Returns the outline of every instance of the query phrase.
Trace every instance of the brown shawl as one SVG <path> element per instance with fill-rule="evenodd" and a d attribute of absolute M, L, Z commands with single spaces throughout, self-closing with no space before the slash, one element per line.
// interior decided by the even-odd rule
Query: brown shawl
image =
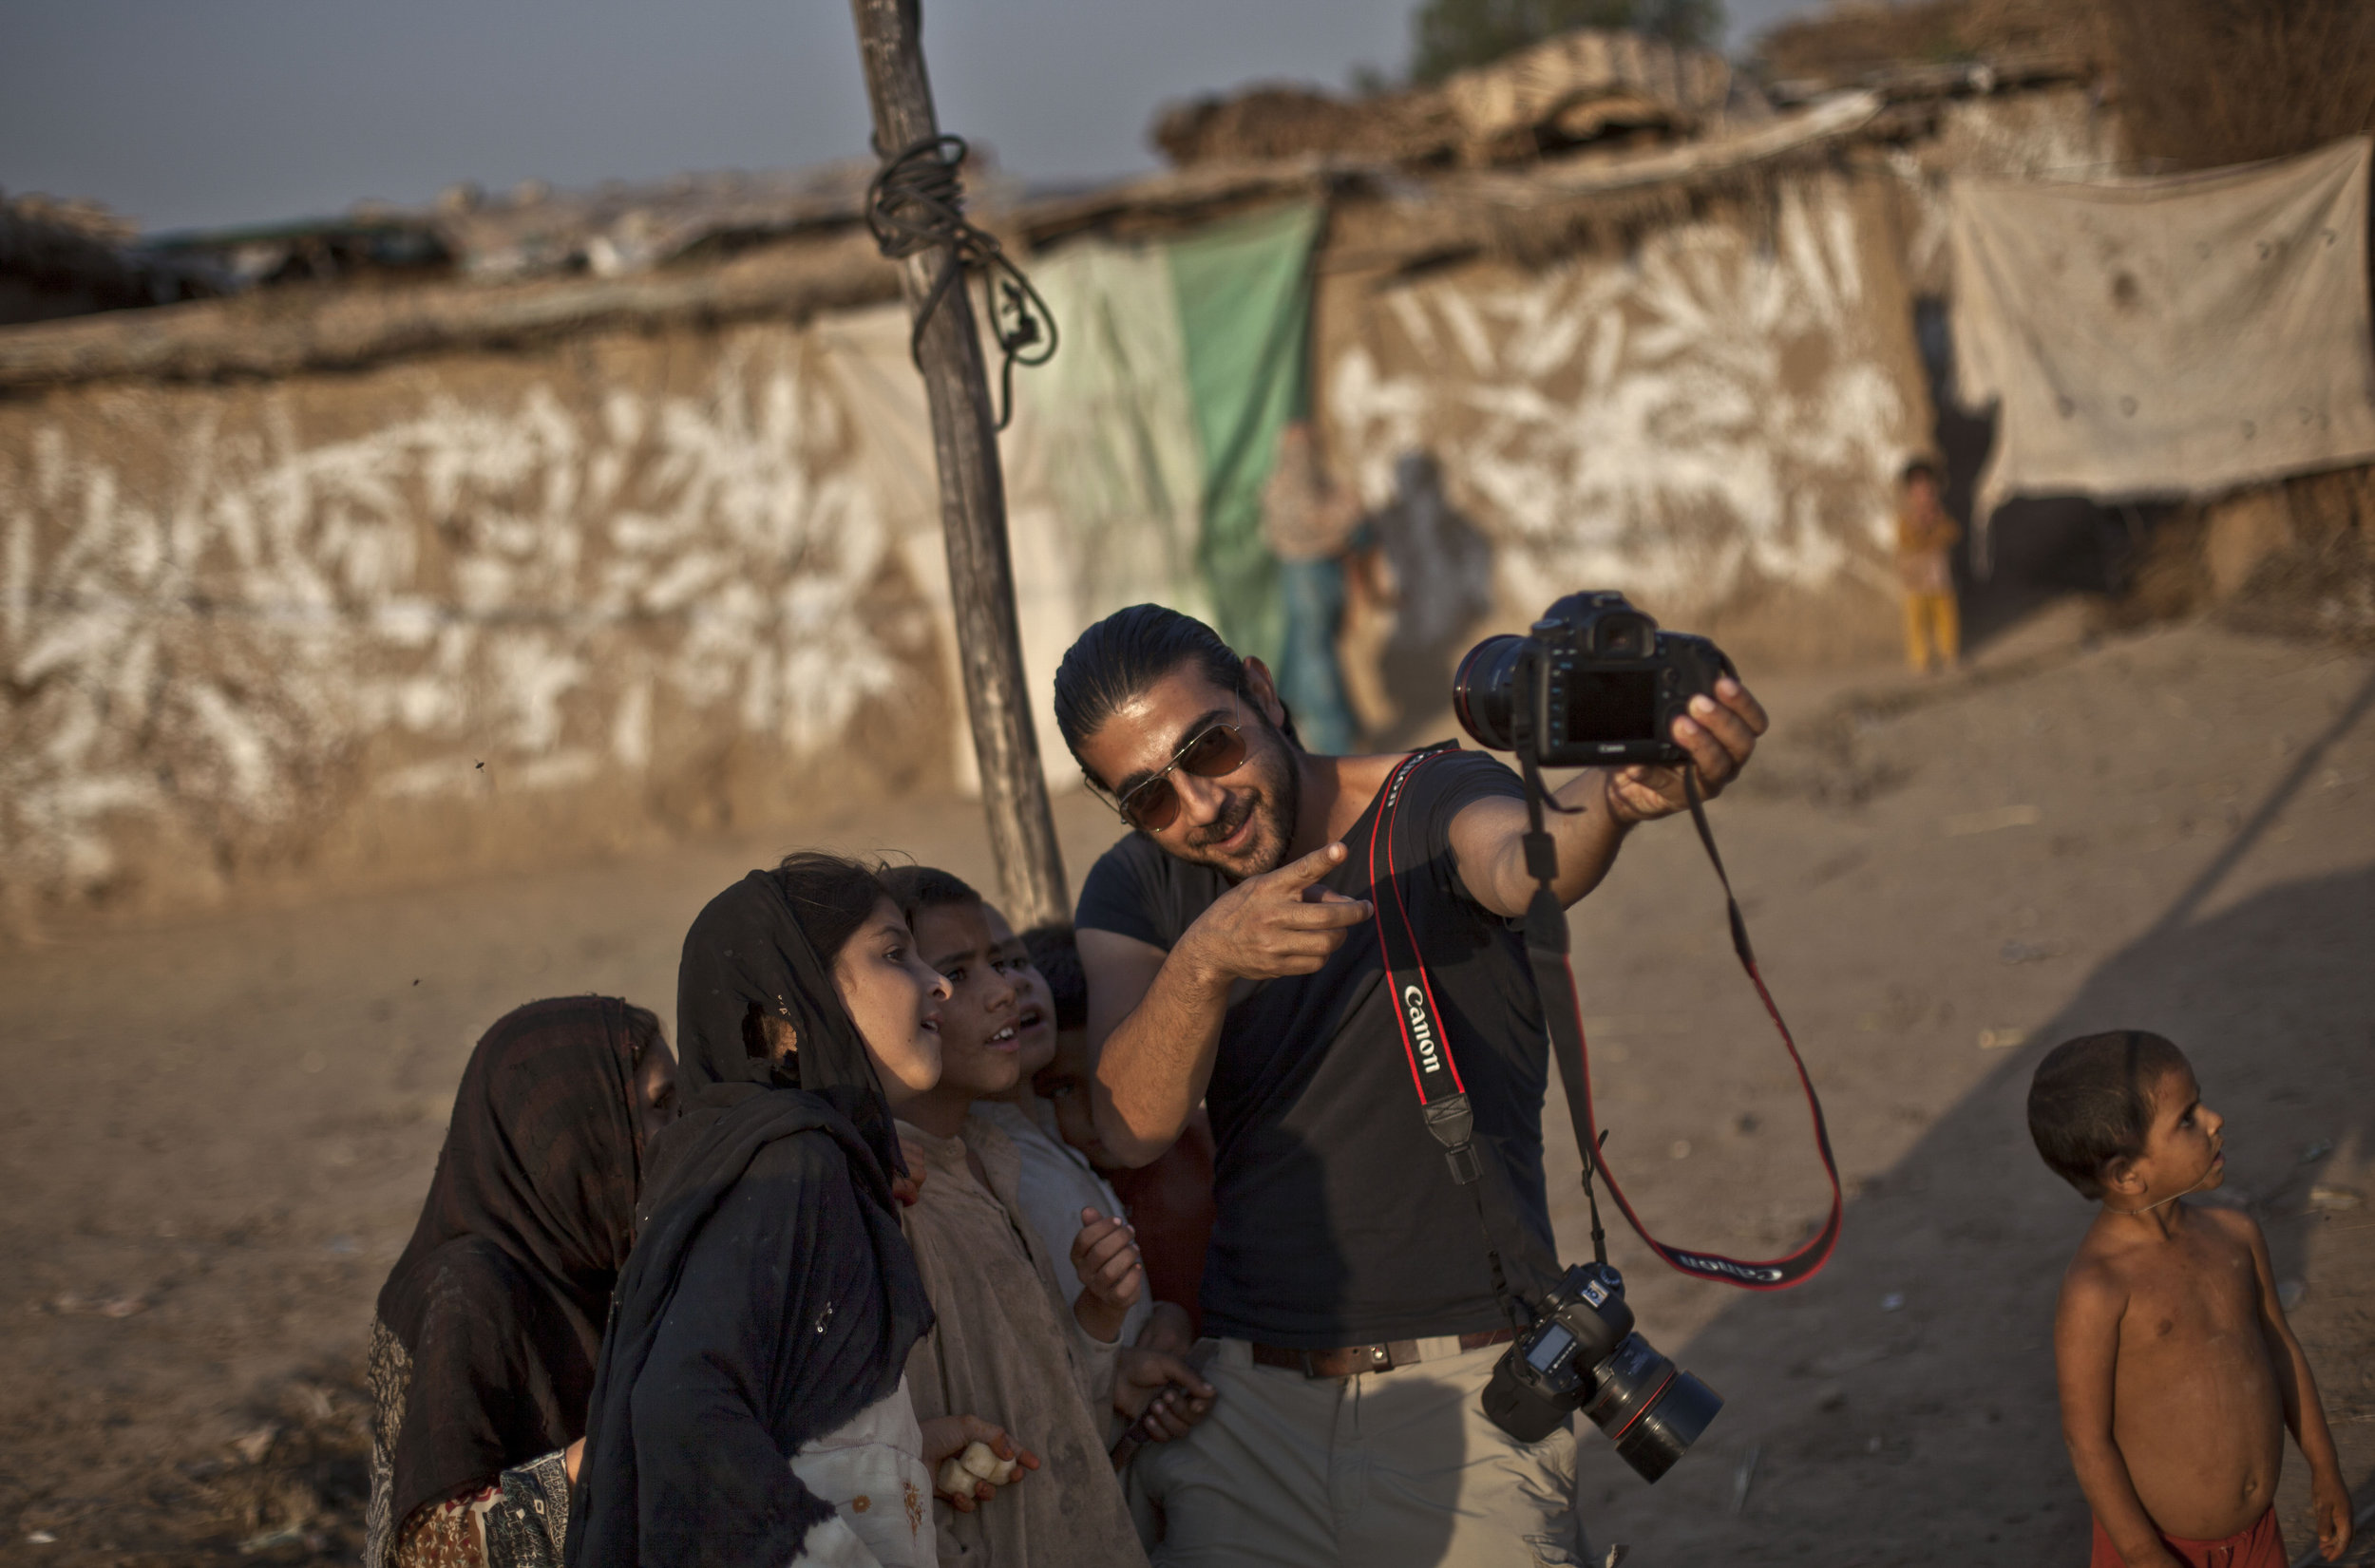
<path fill-rule="evenodd" d="M 1002 1568 L 1145 1568 L 1146 1560 L 1106 1450 L 1114 1348 L 1096 1346 L 1078 1328 L 1045 1259 L 1035 1250 L 1016 1195 L 1019 1160 L 1005 1135 L 978 1112 L 968 1118 L 960 1140 L 939 1139 L 902 1122 L 900 1140 L 923 1178 L 920 1196 L 903 1221 L 935 1312 L 935 1328 L 909 1356 L 907 1374 L 919 1419 L 972 1413 L 1006 1428 L 1016 1444 L 1039 1455 L 1043 1466 L 965 1515 L 936 1501 L 941 1567 L 988 1562 Z M 969 1143 L 991 1179 L 985 1189 L 964 1157 Z"/>

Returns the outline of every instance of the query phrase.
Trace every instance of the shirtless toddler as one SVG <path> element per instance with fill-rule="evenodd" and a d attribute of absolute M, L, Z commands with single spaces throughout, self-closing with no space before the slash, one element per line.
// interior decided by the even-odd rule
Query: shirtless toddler
<path fill-rule="evenodd" d="M 2264 1236 L 2240 1210 L 2189 1206 L 2184 1197 L 2223 1183 L 2222 1119 L 2201 1104 L 2197 1082 L 2182 1052 L 2160 1035 L 2123 1030 L 2070 1040 L 2040 1064 L 2027 1101 L 2030 1132 L 2045 1162 L 2100 1208 L 2063 1278 L 2054 1337 L 2064 1437 L 2095 1521 L 2090 1568 L 2286 1568 L 2288 1561 L 2272 1507 L 2289 1427 L 2309 1464 L 2323 1557 L 2336 1561 L 2351 1538 L 2350 1502 L 2309 1369 L 2279 1306 Z"/>

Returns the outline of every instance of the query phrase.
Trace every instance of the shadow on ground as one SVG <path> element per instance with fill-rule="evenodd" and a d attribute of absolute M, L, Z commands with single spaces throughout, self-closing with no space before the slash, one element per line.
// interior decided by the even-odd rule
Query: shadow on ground
<path fill-rule="evenodd" d="M 2375 1143 L 2375 867 L 2290 880 L 2220 908 L 2218 885 L 2375 698 L 2371 684 L 2152 928 L 2099 966 L 2062 1009 L 1850 1204 L 1843 1246 L 1827 1271 L 1802 1290 L 1731 1304 L 1677 1353 L 1733 1402 L 1698 1450 L 1652 1492 L 1625 1472 L 1596 1435 L 1585 1435 L 1581 1504 L 1596 1543 L 1631 1542 L 1635 1563 L 1814 1561 L 1830 1565 L 2081 1563 L 2087 1551 L 2087 1515 L 2060 1442 L 2049 1331 L 2059 1279 L 2091 1210 L 2042 1166 L 2027 1139 L 2022 1105 L 2036 1061 L 2060 1039 L 2110 1027 L 2164 1031 L 2193 1056 L 2209 1104 L 2227 1117 L 2231 1173 L 2223 1200 L 2246 1202 L 2268 1231 L 2279 1280 L 2308 1285 L 2292 1319 L 2313 1361 L 2348 1478 L 2365 1504 L 2375 1466 L 2375 1369 L 2367 1310 L 2375 1298 L 2375 1231 L 2365 1211 L 2313 1208 L 2312 1184 L 2347 1182 L 2364 1193 Z M 2294 1558 L 2309 1541 L 2306 1467 L 2290 1447 L 2278 1507 Z M 1943 1224 L 1946 1195 L 1991 1188 L 1993 1214 Z M 2363 1540 L 2348 1560 L 2375 1562 L 2375 1541 Z"/>

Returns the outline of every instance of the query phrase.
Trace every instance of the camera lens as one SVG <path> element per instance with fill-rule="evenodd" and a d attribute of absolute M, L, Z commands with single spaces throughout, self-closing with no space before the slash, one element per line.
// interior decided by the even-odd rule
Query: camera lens
<path fill-rule="evenodd" d="M 1694 1375 L 1681 1370 L 1636 1333 L 1620 1344 L 1599 1370 L 1599 1384 L 1584 1406 L 1584 1412 L 1614 1444 L 1619 1454 L 1646 1482 L 1656 1482 L 1698 1440 L 1721 1407 L 1721 1398 Z"/>
<path fill-rule="evenodd" d="M 1477 743 L 1488 749 L 1506 750 L 1512 747 L 1511 708 L 1514 671 L 1526 639 L 1510 633 L 1487 638 L 1465 654 L 1456 671 L 1454 687 L 1454 711 L 1459 723 Z"/>

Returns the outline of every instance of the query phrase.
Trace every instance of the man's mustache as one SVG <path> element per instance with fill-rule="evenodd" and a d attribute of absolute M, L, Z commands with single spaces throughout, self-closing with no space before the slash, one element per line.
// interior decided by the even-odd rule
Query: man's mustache
<path fill-rule="evenodd" d="M 1211 823 L 1193 832 L 1189 839 L 1190 846 L 1199 849 L 1205 848 L 1229 838 L 1253 815 L 1257 802 L 1249 795 L 1232 808 L 1226 810 Z"/>

